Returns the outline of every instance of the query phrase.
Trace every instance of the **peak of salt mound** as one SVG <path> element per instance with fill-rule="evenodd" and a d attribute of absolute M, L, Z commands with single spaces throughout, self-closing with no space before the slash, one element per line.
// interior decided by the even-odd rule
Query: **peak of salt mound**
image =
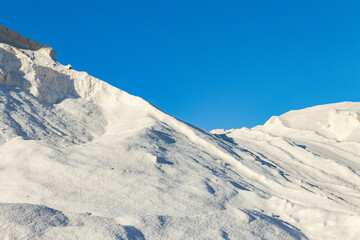
<path fill-rule="evenodd" d="M 283 134 L 287 132 L 292 134 L 301 130 L 309 131 L 323 136 L 341 141 L 349 141 L 360 142 L 360 102 L 341 102 L 339 103 L 321 105 L 298 110 L 293 110 L 279 116 L 273 116 L 266 122 L 264 126 L 258 126 L 253 129 L 265 130 L 272 133 Z"/>
<path fill-rule="evenodd" d="M 23 49 L 36 51 L 43 48 L 50 50 L 49 53 L 52 58 L 55 59 L 55 50 L 48 46 L 37 42 L 21 35 L 13 30 L 9 29 L 4 26 L 0 24 L 0 43 L 4 43 L 15 47 Z"/>
<path fill-rule="evenodd" d="M 117 105 L 121 102 L 131 105 L 145 105 L 150 106 L 147 102 L 140 98 L 128 94 L 86 73 L 73 70 L 71 66 L 65 66 L 56 61 L 55 56 L 55 52 L 51 47 L 34 41 L 15 32 L 1 25 L 0 26 L 0 85 L 12 87 L 17 87 L 32 94 L 41 102 L 53 104 L 59 102 L 68 97 L 75 98 L 82 98 L 94 104 L 105 106 L 113 106 Z"/>

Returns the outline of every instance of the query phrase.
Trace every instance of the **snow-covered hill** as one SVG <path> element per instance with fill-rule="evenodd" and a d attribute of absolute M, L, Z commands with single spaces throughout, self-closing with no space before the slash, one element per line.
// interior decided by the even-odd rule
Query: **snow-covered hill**
<path fill-rule="evenodd" d="M 181 121 L 163 112 L 142 99 L 128 94 L 84 73 L 62 65 L 55 60 L 55 51 L 49 47 L 30 40 L 0 25 L 0 239 L 308 239 L 360 239 L 360 103 L 338 103 L 290 112 L 279 117 L 273 117 L 263 126 L 247 129 L 205 131 Z"/>

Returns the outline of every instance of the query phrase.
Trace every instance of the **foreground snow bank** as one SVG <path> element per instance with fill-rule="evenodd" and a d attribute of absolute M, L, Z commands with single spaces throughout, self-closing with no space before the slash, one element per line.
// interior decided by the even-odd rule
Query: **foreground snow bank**
<path fill-rule="evenodd" d="M 39 205 L 25 204 L 0 203 L 0 238 L 3 239 L 144 239 L 144 236 L 138 230 L 133 227 L 127 226 L 123 226 L 110 219 L 92 216 L 88 213 L 78 214 L 70 213 L 66 215 L 62 212 L 54 209 Z"/>

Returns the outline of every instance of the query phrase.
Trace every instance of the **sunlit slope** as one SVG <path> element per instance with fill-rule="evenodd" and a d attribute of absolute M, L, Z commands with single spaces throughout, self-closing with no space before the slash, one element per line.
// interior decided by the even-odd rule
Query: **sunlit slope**
<path fill-rule="evenodd" d="M 289 188 L 280 194 L 274 194 L 269 203 L 275 213 L 286 221 L 299 227 L 308 237 L 319 238 L 343 238 L 338 233 L 351 233 L 346 238 L 352 238 L 349 236 L 360 236 L 358 228 L 360 207 L 360 156 L 359 123 L 360 103 L 348 102 L 330 104 L 289 112 L 278 117 L 273 117 L 263 126 L 258 126 L 252 129 L 214 130 L 212 132 L 232 143 L 235 148 L 245 149 L 255 154 L 258 161 L 262 161 L 264 165 L 282 172 L 282 182 L 289 182 Z M 293 194 L 295 188 L 300 188 L 302 193 Z M 270 190 L 274 186 L 268 186 Z"/>

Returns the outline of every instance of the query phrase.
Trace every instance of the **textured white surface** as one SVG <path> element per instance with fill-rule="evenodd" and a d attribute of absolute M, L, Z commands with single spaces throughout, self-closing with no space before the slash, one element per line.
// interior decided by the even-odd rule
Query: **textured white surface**
<path fill-rule="evenodd" d="M 128 94 L 84 73 L 78 72 L 60 64 L 50 56 L 49 48 L 25 49 L 10 45 L 0 42 L 0 238 L 5 239 L 307 239 L 355 239 L 360 237 L 360 158 L 359 121 L 360 103 L 340 103 L 293 111 L 271 119 L 264 125 L 253 129 L 215 130 L 211 133 L 187 124 L 164 113 L 142 99 Z"/>

